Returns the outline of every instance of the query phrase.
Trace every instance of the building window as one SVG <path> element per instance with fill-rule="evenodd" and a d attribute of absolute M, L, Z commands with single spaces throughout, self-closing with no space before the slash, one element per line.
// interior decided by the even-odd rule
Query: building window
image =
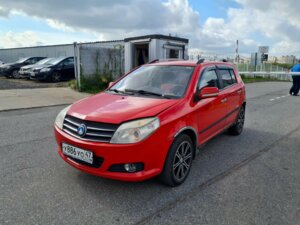
<path fill-rule="evenodd" d="M 179 57 L 179 49 L 167 49 L 167 58 L 173 58 L 178 59 Z"/>

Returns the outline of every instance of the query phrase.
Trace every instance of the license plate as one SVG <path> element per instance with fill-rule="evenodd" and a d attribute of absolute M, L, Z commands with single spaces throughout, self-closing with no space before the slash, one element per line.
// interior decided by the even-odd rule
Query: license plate
<path fill-rule="evenodd" d="M 90 151 L 84 150 L 70 145 L 65 143 L 63 143 L 62 146 L 62 150 L 65 155 L 75 158 L 88 163 L 91 164 L 93 163 L 93 153 Z"/>

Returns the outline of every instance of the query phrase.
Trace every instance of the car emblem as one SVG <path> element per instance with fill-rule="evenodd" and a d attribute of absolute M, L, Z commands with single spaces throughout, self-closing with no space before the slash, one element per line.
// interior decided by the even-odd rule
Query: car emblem
<path fill-rule="evenodd" d="M 87 128 L 85 124 L 83 124 L 79 125 L 79 127 L 77 129 L 77 131 L 78 135 L 82 137 L 86 134 Z"/>

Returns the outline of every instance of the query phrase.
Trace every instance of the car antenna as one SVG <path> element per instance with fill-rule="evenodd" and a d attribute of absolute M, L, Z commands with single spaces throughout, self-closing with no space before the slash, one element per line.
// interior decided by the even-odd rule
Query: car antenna
<path fill-rule="evenodd" d="M 205 60 L 206 59 L 202 58 L 198 60 L 197 63 L 198 64 L 200 64 L 204 62 Z"/>

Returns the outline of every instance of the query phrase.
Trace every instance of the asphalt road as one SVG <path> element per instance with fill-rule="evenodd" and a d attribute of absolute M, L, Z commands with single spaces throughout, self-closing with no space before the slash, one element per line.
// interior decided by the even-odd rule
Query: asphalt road
<path fill-rule="evenodd" d="M 52 125 L 56 115 L 62 107 L 48 107 L 37 109 L 0 112 L 0 174 L 1 178 L 0 199 L 0 224 L 157 224 L 218 224 L 242 225 L 246 224 L 279 225 L 287 224 L 296 225 L 300 223 L 300 97 L 287 96 L 290 83 L 262 83 L 247 85 L 248 94 L 245 129 L 241 136 L 233 137 L 224 133 L 211 140 L 199 153 L 194 161 L 190 175 L 184 184 L 176 188 L 170 188 L 162 185 L 155 179 L 140 183 L 128 183 L 104 179 L 83 173 L 67 165 L 56 153 L 56 143 L 53 136 Z"/>

